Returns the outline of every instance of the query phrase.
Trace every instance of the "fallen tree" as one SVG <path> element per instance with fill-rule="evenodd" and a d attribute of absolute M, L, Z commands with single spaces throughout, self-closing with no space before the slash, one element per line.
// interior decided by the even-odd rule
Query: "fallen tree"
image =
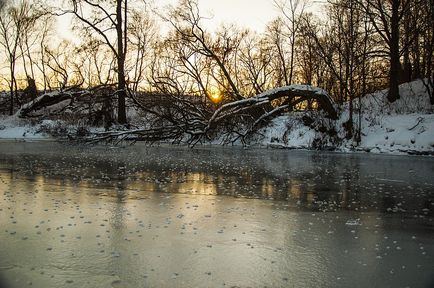
<path fill-rule="evenodd" d="M 324 110 L 330 119 L 337 119 L 338 115 L 335 103 L 325 90 L 308 85 L 291 85 L 270 90 L 253 97 L 227 103 L 212 111 L 209 105 L 200 106 L 193 96 L 166 95 L 163 102 L 160 96 L 159 101 L 146 101 L 147 105 L 139 102 L 134 94 L 130 96 L 137 105 L 151 117 L 150 125 L 142 129 L 119 131 L 109 131 L 96 133 L 84 140 L 90 142 L 116 142 L 124 140 L 139 140 L 151 142 L 170 139 L 176 142 L 184 141 L 191 146 L 205 139 L 211 139 L 213 134 L 228 135 L 235 135 L 235 138 L 244 140 L 246 136 L 256 131 L 260 123 L 269 120 L 287 110 L 292 110 L 299 104 L 305 101 L 314 100 L 318 105 L 318 109 Z M 271 105 L 274 100 L 280 100 L 278 105 Z"/>
<path fill-rule="evenodd" d="M 304 101 L 312 99 L 317 101 L 319 104 L 319 108 L 325 110 L 327 113 L 329 118 L 336 120 L 338 117 L 335 103 L 325 90 L 308 85 L 291 85 L 270 90 L 253 97 L 231 102 L 223 105 L 215 111 L 208 123 L 206 130 L 208 130 L 215 125 L 225 119 L 232 116 L 253 108 L 263 106 L 270 103 L 274 100 L 281 98 L 286 98 L 282 105 L 276 107 L 270 111 L 265 112 L 255 121 L 253 126 L 255 126 L 261 121 L 298 104 Z"/>
<path fill-rule="evenodd" d="M 16 115 L 21 118 L 43 118 L 78 119 L 82 120 L 89 125 L 103 125 L 107 127 L 113 123 L 113 111 L 115 107 L 113 104 L 116 92 L 113 85 L 100 85 L 88 89 L 84 89 L 77 87 L 72 87 L 63 90 L 47 92 L 37 97 L 33 100 L 21 106 Z"/>
<path fill-rule="evenodd" d="M 316 108 L 323 110 L 330 119 L 337 119 L 338 115 L 335 103 L 328 93 L 322 89 L 308 85 L 292 85 L 273 89 L 252 97 L 226 103 L 217 108 L 207 99 L 199 96 L 179 95 L 155 93 L 142 93 L 136 94 L 128 90 L 129 98 L 142 118 L 142 125 L 121 126 L 111 125 L 116 124 L 113 120 L 113 112 L 116 107 L 113 103 L 117 92 L 109 85 L 83 89 L 77 88 L 47 93 L 22 106 L 17 115 L 22 118 L 29 117 L 59 117 L 56 119 L 74 119 L 91 126 L 99 126 L 104 125 L 107 131 L 88 134 L 82 132 L 80 136 L 65 135 L 69 138 L 75 138 L 79 141 L 92 142 L 112 142 L 116 143 L 123 140 L 129 140 L 153 142 L 166 140 L 176 143 L 182 142 L 192 145 L 220 137 L 226 144 L 240 139 L 243 143 L 246 137 L 256 132 L 261 126 L 282 113 L 296 110 L 304 102 L 308 101 L 317 103 Z"/>
<path fill-rule="evenodd" d="M 23 105 L 16 113 L 20 118 L 23 118 L 33 116 L 40 116 L 32 114 L 33 113 L 51 107 L 60 103 L 65 102 L 65 100 L 70 100 L 61 107 L 70 105 L 74 97 L 73 93 L 55 92 L 50 93 L 46 93 Z"/>

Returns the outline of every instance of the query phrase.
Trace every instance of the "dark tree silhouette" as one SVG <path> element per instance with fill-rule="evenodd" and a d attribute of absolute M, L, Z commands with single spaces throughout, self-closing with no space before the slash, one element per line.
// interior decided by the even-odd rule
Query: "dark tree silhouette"
<path fill-rule="evenodd" d="M 126 77 L 125 66 L 127 50 L 127 37 L 128 9 L 128 0 L 115 0 L 115 7 L 112 7 L 111 1 L 70 0 L 70 3 L 74 8 L 63 12 L 72 14 L 84 24 L 88 32 L 98 35 L 110 49 L 117 61 L 117 77 L 118 115 L 118 122 L 121 124 L 127 124 L 125 99 L 127 94 L 126 89 Z M 113 30 L 116 36 L 114 41 L 110 39 L 110 34 Z M 93 12 L 93 18 L 86 14 L 89 10 Z"/>
<path fill-rule="evenodd" d="M 400 98 L 399 93 L 399 83 L 402 72 L 400 58 L 401 54 L 400 45 L 401 40 L 400 25 L 410 6 L 414 0 L 390 0 L 386 1 L 374 0 L 360 0 L 359 2 L 362 6 L 370 19 L 377 32 L 385 42 L 387 47 L 390 61 L 389 78 L 389 90 L 387 98 L 389 102 L 393 102 Z"/>

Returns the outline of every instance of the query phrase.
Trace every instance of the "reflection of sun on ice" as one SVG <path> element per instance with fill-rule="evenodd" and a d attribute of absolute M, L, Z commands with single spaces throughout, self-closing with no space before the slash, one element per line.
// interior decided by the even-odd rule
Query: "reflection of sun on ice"
<path fill-rule="evenodd" d="M 209 93 L 210 98 L 212 102 L 217 103 L 218 103 L 222 100 L 222 96 L 221 92 L 217 89 L 211 89 Z"/>

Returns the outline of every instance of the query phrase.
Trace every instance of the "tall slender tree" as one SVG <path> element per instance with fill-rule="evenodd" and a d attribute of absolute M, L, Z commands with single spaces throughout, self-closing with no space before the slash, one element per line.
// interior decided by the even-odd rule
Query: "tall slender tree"
<path fill-rule="evenodd" d="M 401 59 L 401 49 L 400 45 L 401 39 L 400 27 L 406 14 L 409 10 L 410 6 L 414 0 L 389 0 L 385 1 L 381 0 L 359 0 L 359 4 L 364 8 L 365 12 L 369 17 L 378 34 L 380 35 L 386 44 L 388 51 L 390 61 L 389 78 L 389 91 L 387 96 L 388 102 L 393 102 L 400 98 L 399 91 L 399 83 L 402 72 L 400 57 Z M 404 43 L 404 46 L 408 43 Z"/>
<path fill-rule="evenodd" d="M 213 42 L 209 33 L 203 28 L 202 23 L 203 18 L 200 14 L 199 6 L 197 0 L 181 0 L 178 7 L 171 7 L 168 15 L 163 17 L 174 29 L 180 45 L 187 45 L 196 51 L 194 52 L 213 60 L 223 75 L 223 79 L 228 85 L 227 93 L 230 100 L 239 100 L 243 98 L 237 86 L 233 76 L 230 72 L 227 63 L 226 58 L 231 51 L 237 47 L 232 46 L 234 39 L 230 39 L 227 29 L 223 29 L 222 33 L 217 41 Z"/>
<path fill-rule="evenodd" d="M 297 44 L 299 34 L 301 26 L 301 19 L 305 13 L 305 10 L 307 1 L 301 0 L 275 0 L 275 4 L 281 11 L 283 15 L 283 22 L 286 28 L 286 31 L 279 31 L 284 35 L 280 36 L 287 38 L 289 46 L 289 62 L 288 69 L 283 70 L 289 70 L 287 76 L 285 73 L 285 84 L 288 85 L 292 84 L 295 72 L 295 64 Z M 279 57 L 284 58 L 283 55 Z M 279 54 L 283 53 L 279 51 Z"/>
<path fill-rule="evenodd" d="M 158 31 L 156 22 L 147 11 L 133 11 L 131 14 L 129 24 L 129 38 L 128 36 L 130 51 L 136 55 L 129 58 L 129 65 L 132 72 L 130 76 L 132 87 L 132 91 L 137 92 L 137 91 L 144 80 L 146 76 L 147 68 L 149 68 L 150 54 L 152 46 L 158 38 Z"/>
<path fill-rule="evenodd" d="M 62 12 L 72 14 L 84 24 L 86 33 L 95 34 L 110 48 L 117 62 L 116 70 L 117 74 L 118 120 L 119 124 L 127 124 L 125 99 L 127 94 L 126 89 L 127 87 L 125 66 L 127 53 L 128 19 L 128 0 L 114 0 L 116 1 L 103 0 L 99 1 L 95 0 L 70 0 L 70 4 L 74 8 Z M 112 34 L 116 35 L 113 41 Z"/>
<path fill-rule="evenodd" d="M 0 44 L 4 49 L 8 63 L 10 76 L 9 82 L 10 96 L 10 103 L 9 112 L 11 116 L 14 111 L 15 101 L 17 101 L 17 91 L 18 87 L 16 77 L 16 66 L 19 55 L 19 45 L 26 28 L 30 20 L 35 19 L 35 17 L 32 13 L 31 6 L 27 0 L 21 0 L 17 2 L 12 1 L 6 4 L 1 4 L 2 10 L 0 10 Z"/>

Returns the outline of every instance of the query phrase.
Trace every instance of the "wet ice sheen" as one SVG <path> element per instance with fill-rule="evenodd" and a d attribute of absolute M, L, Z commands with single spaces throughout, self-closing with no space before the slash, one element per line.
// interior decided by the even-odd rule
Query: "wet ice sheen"
<path fill-rule="evenodd" d="M 314 152 L 204 148 L 193 150 L 182 148 L 151 148 L 140 145 L 126 148 L 89 147 L 83 148 L 52 143 L 0 143 L 0 287 L 310 287 L 432 287 L 434 276 L 432 272 L 434 251 L 433 208 L 434 181 L 432 177 L 434 162 L 431 158 L 331 154 Z"/>

